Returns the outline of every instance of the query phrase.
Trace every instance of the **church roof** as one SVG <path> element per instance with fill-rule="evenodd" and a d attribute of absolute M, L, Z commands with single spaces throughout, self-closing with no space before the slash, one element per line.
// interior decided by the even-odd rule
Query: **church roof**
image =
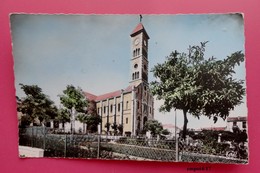
<path fill-rule="evenodd" d="M 97 95 L 99 96 L 86 92 L 84 92 L 85 95 L 88 100 L 90 100 L 99 101 L 108 99 L 116 97 L 119 97 L 123 91 L 123 93 L 126 93 L 131 92 L 133 89 L 131 85 L 129 86 L 128 87 L 124 89 L 111 92 L 100 95 Z"/>
<path fill-rule="evenodd" d="M 144 32 L 144 33 L 147 37 L 149 40 L 149 37 L 142 23 L 140 22 L 135 28 L 132 32 L 130 36 L 132 37 L 142 32 Z"/>

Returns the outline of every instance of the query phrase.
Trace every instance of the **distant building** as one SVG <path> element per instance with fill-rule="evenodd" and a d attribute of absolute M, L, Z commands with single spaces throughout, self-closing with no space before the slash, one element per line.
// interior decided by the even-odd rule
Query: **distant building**
<path fill-rule="evenodd" d="M 233 132 L 234 129 L 239 129 L 240 131 L 247 130 L 247 117 L 245 116 L 241 116 L 236 117 L 228 117 L 227 120 L 227 125 L 224 127 L 206 127 L 196 130 L 197 131 L 207 130 L 218 131 L 229 131 Z"/>
<path fill-rule="evenodd" d="M 219 131 L 225 131 L 226 129 L 226 127 L 207 127 L 205 128 L 201 128 L 201 130 L 206 130 Z"/>
<path fill-rule="evenodd" d="M 167 129 L 171 134 L 171 136 L 175 136 L 175 129 L 178 134 L 181 130 L 182 129 L 172 124 L 163 124 L 162 127 L 163 125 L 163 129 Z"/>
<path fill-rule="evenodd" d="M 227 130 L 230 131 L 234 131 L 232 130 L 237 128 L 240 130 L 247 130 L 247 117 L 245 116 L 239 116 L 237 117 L 228 117 L 227 120 Z"/>
<path fill-rule="evenodd" d="M 88 100 L 94 100 L 96 103 L 97 111 L 102 120 L 101 125 L 101 130 L 104 134 L 107 130 L 106 124 L 110 124 L 109 132 L 114 130 L 111 127 L 112 124 L 123 125 L 123 135 L 136 135 L 142 131 L 146 121 L 154 118 L 154 100 L 152 95 L 149 90 L 148 79 L 148 43 L 149 37 L 142 23 L 139 23 L 130 35 L 131 39 L 131 44 L 132 56 L 130 60 L 131 70 L 130 85 L 123 89 L 96 96 L 98 95 L 87 92 L 85 94 Z"/>

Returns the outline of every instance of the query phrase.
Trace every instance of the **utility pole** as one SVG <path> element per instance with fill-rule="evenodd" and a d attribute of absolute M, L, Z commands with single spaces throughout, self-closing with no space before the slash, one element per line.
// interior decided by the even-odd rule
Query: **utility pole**
<path fill-rule="evenodd" d="M 175 157 L 176 155 L 175 160 L 177 163 L 179 160 L 179 155 L 178 140 L 177 125 L 177 112 L 175 108 L 175 149 L 176 154 Z"/>

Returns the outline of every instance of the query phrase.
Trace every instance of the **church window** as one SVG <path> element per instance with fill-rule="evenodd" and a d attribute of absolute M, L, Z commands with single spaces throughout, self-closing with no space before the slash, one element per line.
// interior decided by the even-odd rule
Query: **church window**
<path fill-rule="evenodd" d="M 140 48 L 138 48 L 137 50 L 137 54 L 139 57 L 140 53 Z"/>
<path fill-rule="evenodd" d="M 134 49 L 133 53 L 133 57 L 135 57 L 135 53 L 136 51 Z"/>
<path fill-rule="evenodd" d="M 132 75 L 132 80 L 134 80 L 134 72 Z"/>
<path fill-rule="evenodd" d="M 110 111 L 112 114 L 113 109 L 113 105 L 110 105 Z"/>
<path fill-rule="evenodd" d="M 120 110 L 120 103 L 118 103 L 118 113 Z"/>
<path fill-rule="evenodd" d="M 134 67 L 135 69 L 138 68 L 138 64 L 135 64 Z"/>
<path fill-rule="evenodd" d="M 147 121 L 147 117 L 144 117 L 143 120 L 143 127 L 145 125 Z"/>
<path fill-rule="evenodd" d="M 104 111 L 104 115 L 106 112 L 106 107 L 104 105 L 104 110 L 103 108 Z"/>
<path fill-rule="evenodd" d="M 128 118 L 126 118 L 126 124 L 128 124 Z"/>
<path fill-rule="evenodd" d="M 137 72 L 137 79 L 139 79 L 139 72 Z"/>

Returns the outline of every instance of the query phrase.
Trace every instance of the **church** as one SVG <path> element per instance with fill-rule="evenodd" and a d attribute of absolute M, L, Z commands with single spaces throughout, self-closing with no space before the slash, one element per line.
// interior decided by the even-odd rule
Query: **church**
<path fill-rule="evenodd" d="M 148 58 L 148 43 L 149 37 L 141 21 L 134 29 L 130 35 L 131 47 L 132 55 L 130 58 L 131 73 L 129 85 L 122 89 L 121 89 L 100 95 L 94 95 L 93 93 L 85 92 L 85 97 L 89 100 L 95 101 L 98 114 L 102 118 L 101 127 L 101 132 L 104 134 L 107 130 L 108 123 L 111 127 L 111 125 L 116 124 L 117 126 L 121 125 L 123 128 L 123 135 L 129 136 L 133 136 L 137 135 L 142 131 L 145 124 L 147 120 L 154 119 L 154 98 L 149 90 L 148 75 L 148 67 L 149 63 Z"/>

